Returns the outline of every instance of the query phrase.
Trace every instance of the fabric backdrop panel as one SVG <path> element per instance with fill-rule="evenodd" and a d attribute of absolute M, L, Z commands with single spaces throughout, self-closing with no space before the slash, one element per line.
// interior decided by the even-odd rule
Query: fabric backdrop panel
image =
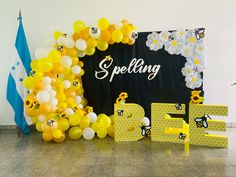
<path fill-rule="evenodd" d="M 105 113 L 109 115 L 113 114 L 113 109 L 116 99 L 121 92 L 128 92 L 128 98 L 125 102 L 132 103 L 136 103 L 142 106 L 145 110 L 145 115 L 151 119 L 151 103 L 157 102 L 162 103 L 184 103 L 188 105 L 190 98 L 191 90 L 185 86 L 185 79 L 181 72 L 181 70 L 184 66 L 186 62 L 186 58 L 180 55 L 171 55 L 163 48 L 157 51 L 151 51 L 146 45 L 147 36 L 150 32 L 140 32 L 138 38 L 134 45 L 118 44 L 110 45 L 106 51 L 102 51 L 96 50 L 94 55 L 81 58 L 84 63 L 85 74 L 83 77 L 83 86 L 85 90 L 84 94 L 88 101 L 88 105 L 93 106 L 95 113 Z M 128 66 L 133 58 L 145 60 L 145 65 L 160 65 L 160 70 L 154 79 L 148 80 L 149 73 L 128 73 L 115 75 L 111 83 L 109 80 L 114 67 L 117 66 Z M 99 64 L 109 54 L 113 59 L 113 63 L 107 70 L 109 73 L 107 77 L 101 80 L 97 79 L 95 76 L 95 71 L 100 71 Z M 201 87 L 197 90 L 202 90 L 202 85 Z"/>

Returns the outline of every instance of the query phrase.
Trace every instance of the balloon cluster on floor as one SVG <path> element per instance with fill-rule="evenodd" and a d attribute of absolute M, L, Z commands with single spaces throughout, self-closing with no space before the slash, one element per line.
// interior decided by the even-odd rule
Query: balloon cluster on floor
<path fill-rule="evenodd" d="M 54 48 L 48 51 L 42 50 L 40 49 L 35 52 L 36 59 L 31 61 L 31 66 L 32 70 L 27 78 L 24 79 L 23 84 L 30 92 L 24 102 L 26 113 L 32 120 L 39 132 L 42 132 L 42 138 L 45 142 L 54 141 L 59 143 L 64 141 L 67 133 L 72 140 L 78 139 L 82 137 L 87 140 L 93 139 L 96 133 L 99 138 L 103 138 L 108 135 L 114 138 L 114 130 L 113 117 L 102 114 L 97 115 L 94 111 L 92 107 L 87 106 L 87 101 L 84 95 L 84 91 L 81 78 L 85 72 L 83 69 L 83 62 L 78 58 L 87 55 L 93 55 L 97 49 L 101 51 L 107 50 L 109 44 L 120 43 L 131 45 L 135 43 L 135 40 L 138 36 L 134 26 L 126 20 L 122 20 L 120 24 L 110 24 L 106 18 L 101 18 L 98 22 L 97 26 L 87 27 L 83 21 L 76 21 L 73 26 L 74 32 L 70 34 L 64 34 L 58 31 L 54 32 L 54 39 L 55 43 Z"/>

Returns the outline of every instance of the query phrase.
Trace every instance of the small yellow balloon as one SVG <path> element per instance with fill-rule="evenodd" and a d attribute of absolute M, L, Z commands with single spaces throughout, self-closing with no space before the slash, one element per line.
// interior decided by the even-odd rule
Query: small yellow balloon
<path fill-rule="evenodd" d="M 83 133 L 82 129 L 78 126 L 73 126 L 75 127 L 70 128 L 69 133 L 69 137 L 74 140 L 81 138 L 81 137 Z"/>
<path fill-rule="evenodd" d="M 53 137 L 53 138 L 57 139 L 63 136 L 63 134 L 61 130 L 57 129 L 56 129 L 54 130 L 53 131 L 53 135 L 52 133 Z"/>
<path fill-rule="evenodd" d="M 70 125 L 69 121 L 67 119 L 63 118 L 62 118 L 58 120 L 58 129 L 62 130 L 60 131 L 65 131 L 69 129 Z"/>
<path fill-rule="evenodd" d="M 114 125 L 112 125 L 107 128 L 107 132 L 110 137 L 114 138 Z"/>
<path fill-rule="evenodd" d="M 108 46 L 109 46 L 108 42 L 102 40 L 98 40 L 97 43 L 97 47 L 100 51 L 104 51 L 107 50 Z"/>
<path fill-rule="evenodd" d="M 79 32 L 84 29 L 86 28 L 86 26 L 84 22 L 80 20 L 76 21 L 73 25 L 73 27 L 75 32 Z"/>
<path fill-rule="evenodd" d="M 77 113 L 74 113 L 73 115 L 69 117 L 69 122 L 71 126 L 75 126 L 80 124 L 81 120 L 80 114 L 79 116 Z"/>
<path fill-rule="evenodd" d="M 34 79 L 32 77 L 28 77 L 23 80 L 23 84 L 25 88 L 30 89 L 34 88 L 34 83 L 35 85 Z"/>
<path fill-rule="evenodd" d="M 98 122 L 94 122 L 91 127 L 94 131 L 95 132 L 97 132 L 101 127 L 100 123 Z"/>
<path fill-rule="evenodd" d="M 100 128 L 99 130 L 98 128 L 97 135 L 99 138 L 105 138 L 107 135 L 107 130 L 103 128 Z"/>
<path fill-rule="evenodd" d="M 60 37 L 64 35 L 59 31 L 55 31 L 54 34 L 54 39 L 56 40 Z"/>
<path fill-rule="evenodd" d="M 42 137 L 43 141 L 48 142 L 52 140 L 53 138 L 52 134 L 47 132 L 43 132 L 42 135 Z"/>
<path fill-rule="evenodd" d="M 62 136 L 59 138 L 53 138 L 53 141 L 57 143 L 60 143 L 64 141 L 65 139 L 65 134 L 66 133 L 62 132 Z"/>
<path fill-rule="evenodd" d="M 86 55 L 90 56 L 94 54 L 95 52 L 95 48 L 86 48 L 85 53 Z"/>
<path fill-rule="evenodd" d="M 89 38 L 87 41 L 87 48 L 95 48 L 97 45 L 97 40 L 93 38 Z"/>
<path fill-rule="evenodd" d="M 60 52 L 56 50 L 52 50 L 49 54 L 48 56 L 49 60 L 53 63 L 57 63 L 60 62 L 61 58 L 61 56 Z"/>
<path fill-rule="evenodd" d="M 119 30 L 114 30 L 112 33 L 112 40 L 118 43 L 122 41 L 123 37 L 123 33 Z"/>
<path fill-rule="evenodd" d="M 34 70 L 38 70 L 38 60 L 32 60 L 30 65 L 33 71 Z"/>
<path fill-rule="evenodd" d="M 38 117 L 36 115 L 35 117 L 31 117 L 31 119 L 34 125 L 35 124 L 38 122 Z"/>
<path fill-rule="evenodd" d="M 102 127 L 107 128 L 111 125 L 111 121 L 110 117 L 106 116 L 108 115 L 103 114 L 99 114 L 97 118 Z"/>
<path fill-rule="evenodd" d="M 36 130 L 40 132 L 43 132 L 42 128 L 42 124 L 44 123 L 41 122 L 37 122 L 36 125 Z"/>
<path fill-rule="evenodd" d="M 40 71 L 43 72 L 48 72 L 52 70 L 53 68 L 53 63 L 47 58 L 42 58 L 44 59 L 40 59 L 38 65 Z"/>
<path fill-rule="evenodd" d="M 98 27 L 102 30 L 106 30 L 109 26 L 110 25 L 109 21 L 105 18 L 100 18 L 98 22 Z"/>
<path fill-rule="evenodd" d="M 90 122 L 89 118 L 84 116 L 84 118 L 83 116 L 80 122 L 80 124 L 79 124 L 82 129 L 88 128 L 90 126 Z"/>

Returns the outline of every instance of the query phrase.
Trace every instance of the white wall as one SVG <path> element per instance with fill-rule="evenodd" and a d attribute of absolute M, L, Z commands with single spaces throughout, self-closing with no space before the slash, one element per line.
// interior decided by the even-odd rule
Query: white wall
<path fill-rule="evenodd" d="M 45 42 L 51 29 L 57 26 L 68 32 L 72 30 L 72 25 L 75 20 L 81 19 L 88 23 L 95 21 L 101 17 L 106 17 L 112 22 L 117 22 L 122 19 L 127 19 L 137 26 L 139 31 L 147 31 L 176 29 L 180 27 L 185 28 L 206 27 L 206 32 L 207 36 L 206 41 L 208 49 L 208 66 L 204 74 L 205 103 L 213 103 L 229 105 L 229 116 L 227 121 L 232 122 L 236 122 L 236 86 L 232 88 L 231 83 L 236 82 L 236 10 L 236 0 L 147 0 L 99 0 L 40 0 L 36 1 L 30 0 L 0 0 L 0 87 L 0 125 L 10 124 L 14 124 L 13 117 L 13 112 L 7 102 L 5 97 L 7 77 L 11 66 L 11 52 L 13 47 L 18 25 L 16 19 L 18 15 L 18 10 L 22 8 L 24 26 L 32 56 L 37 48 L 45 46 Z"/>

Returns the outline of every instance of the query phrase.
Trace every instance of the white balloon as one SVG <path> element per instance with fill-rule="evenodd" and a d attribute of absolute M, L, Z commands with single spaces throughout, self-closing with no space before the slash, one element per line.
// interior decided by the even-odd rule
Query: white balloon
<path fill-rule="evenodd" d="M 145 118 L 142 118 L 141 122 L 146 126 L 149 126 L 150 125 L 150 121 L 147 117 L 143 117 Z"/>
<path fill-rule="evenodd" d="M 52 86 L 51 85 L 47 85 L 47 87 L 46 85 L 44 89 L 49 92 L 53 91 L 52 90 Z"/>
<path fill-rule="evenodd" d="M 57 44 L 60 45 L 60 46 L 65 44 L 66 38 L 64 36 L 60 36 L 57 40 Z"/>
<path fill-rule="evenodd" d="M 85 56 L 85 53 L 82 51 L 78 51 L 78 57 L 82 57 L 81 58 Z"/>
<path fill-rule="evenodd" d="M 43 122 L 46 120 L 46 116 L 44 114 L 40 114 L 38 117 L 38 121 Z"/>
<path fill-rule="evenodd" d="M 74 65 L 71 69 L 73 74 L 77 75 L 78 74 L 80 73 L 81 69 L 81 67 L 77 65 Z"/>
<path fill-rule="evenodd" d="M 62 82 L 66 90 L 67 89 L 71 87 L 71 82 L 67 80 L 65 80 Z"/>
<path fill-rule="evenodd" d="M 100 37 L 101 35 L 101 30 L 97 27 L 91 27 L 89 30 L 89 34 L 91 37 L 96 39 Z"/>
<path fill-rule="evenodd" d="M 51 97 L 55 97 L 56 95 L 56 91 L 55 90 L 51 90 L 50 93 Z"/>
<path fill-rule="evenodd" d="M 67 108 L 65 111 L 65 112 L 68 116 L 72 116 L 74 114 L 74 110 L 70 108 Z"/>
<path fill-rule="evenodd" d="M 47 91 L 43 90 L 39 92 L 38 93 L 36 96 L 36 97 L 40 104 L 43 103 L 48 102 L 50 99 L 50 95 Z"/>
<path fill-rule="evenodd" d="M 87 44 L 86 41 L 82 39 L 78 39 L 76 42 L 76 48 L 81 51 L 85 50 L 87 48 Z"/>
<path fill-rule="evenodd" d="M 75 34 L 71 32 L 66 34 L 66 38 L 68 39 L 70 39 L 68 38 L 73 39 L 73 34 Z"/>
<path fill-rule="evenodd" d="M 58 104 L 58 100 L 55 98 L 51 98 L 51 101 L 50 101 L 53 106 L 56 106 Z"/>
<path fill-rule="evenodd" d="M 69 38 L 67 38 L 64 43 L 64 45 L 68 48 L 73 48 L 75 45 L 75 43 L 73 39 Z"/>
<path fill-rule="evenodd" d="M 47 76 L 42 79 L 43 85 L 46 85 L 44 86 L 51 84 L 52 79 L 49 77 Z"/>
<path fill-rule="evenodd" d="M 97 117 L 96 113 L 92 112 L 91 111 L 88 115 L 89 118 L 91 123 L 92 123 L 96 122 L 97 118 Z"/>
<path fill-rule="evenodd" d="M 93 139 L 95 134 L 93 129 L 91 128 L 85 128 L 83 131 L 83 138 L 87 140 L 89 140 Z"/>
<path fill-rule="evenodd" d="M 82 109 L 83 109 L 83 105 L 82 104 L 78 104 L 78 106 Z"/>
<path fill-rule="evenodd" d="M 79 105 L 80 104 L 82 100 L 81 96 L 76 96 L 74 100 L 76 103 L 77 104 Z"/>
<path fill-rule="evenodd" d="M 48 57 L 48 55 L 50 51 L 50 49 L 48 48 L 40 48 L 35 51 L 35 56 L 37 59 L 40 58 L 44 58 Z"/>
<path fill-rule="evenodd" d="M 69 68 L 72 64 L 72 59 L 68 56 L 63 56 L 61 59 L 61 63 L 64 67 Z"/>

